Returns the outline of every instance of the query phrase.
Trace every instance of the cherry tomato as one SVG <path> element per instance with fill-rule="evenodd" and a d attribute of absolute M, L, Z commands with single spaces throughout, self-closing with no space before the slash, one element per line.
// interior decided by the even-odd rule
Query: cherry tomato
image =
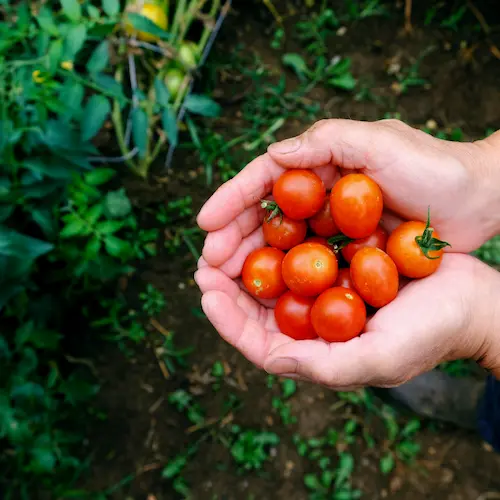
<path fill-rule="evenodd" d="M 270 221 L 267 221 L 267 216 L 264 220 L 263 225 L 264 240 L 271 246 L 283 250 L 287 250 L 301 243 L 305 238 L 307 231 L 307 225 L 305 221 L 291 219 L 284 214 L 282 217 L 278 216 L 273 217 Z"/>
<path fill-rule="evenodd" d="M 334 284 L 334 287 L 342 287 L 350 289 L 355 290 L 355 289 L 350 273 L 350 269 L 348 268 L 343 268 L 338 270 L 338 273 L 337 278 Z"/>
<path fill-rule="evenodd" d="M 324 201 L 323 206 L 315 215 L 308 220 L 309 225 L 312 230 L 316 235 L 328 238 L 339 233 L 339 230 L 336 225 L 331 215 L 330 203 L 329 196 L 327 196 Z"/>
<path fill-rule="evenodd" d="M 394 261 L 400 274 L 410 278 L 423 278 L 435 272 L 441 264 L 443 252 L 443 248 L 449 244 L 440 240 L 438 233 L 423 222 L 415 221 L 410 221 L 402 224 L 392 232 L 387 242 L 387 252 Z"/>
<path fill-rule="evenodd" d="M 365 238 L 375 231 L 382 215 L 383 203 L 382 193 L 378 185 L 371 179 L 363 174 L 348 174 L 339 180 L 334 186 L 330 194 L 331 211 L 333 219 L 341 232 L 347 236 L 354 239 Z"/>
<path fill-rule="evenodd" d="M 324 184 L 320 177 L 310 170 L 295 169 L 293 170 L 288 170 L 279 177 L 273 188 L 272 194 L 277 204 L 285 215 L 293 219 L 304 219 L 309 218 L 316 214 L 322 207 L 326 192 Z"/>
<path fill-rule="evenodd" d="M 333 251 L 319 243 L 303 243 L 289 250 L 283 261 L 282 272 L 284 280 L 289 289 L 298 294 L 304 296 L 316 296 L 334 284 L 337 275 L 338 269 L 337 259 Z"/>
<path fill-rule="evenodd" d="M 279 298 L 276 304 L 274 313 L 276 321 L 281 332 L 296 340 L 315 339 L 317 335 L 312 325 L 310 315 L 315 299 L 311 297 L 304 297 L 288 291 Z"/>
<path fill-rule="evenodd" d="M 329 342 L 345 342 L 359 335 L 362 331 L 365 325 L 366 319 L 366 307 L 362 300 L 355 291 L 342 287 L 334 287 L 325 291 L 316 299 L 311 312 L 311 321 L 316 332 L 320 337 Z"/>
<path fill-rule="evenodd" d="M 374 307 L 378 308 L 382 307 L 392 301 L 397 296 L 399 285 L 399 277 L 397 267 L 391 258 L 383 251 L 377 248 L 366 247 L 358 251 L 354 256 L 351 262 L 350 272 L 353 283 L 356 290 L 365 302 Z"/>
<path fill-rule="evenodd" d="M 351 262 L 352 259 L 355 253 L 362 248 L 369 247 L 378 248 L 384 251 L 386 250 L 387 240 L 388 236 L 386 231 L 379 225 L 373 233 L 367 237 L 355 240 L 345 246 L 341 251 L 343 256 L 347 262 Z"/>
<path fill-rule="evenodd" d="M 282 277 L 282 263 L 285 256 L 284 252 L 278 249 L 270 247 L 266 247 L 255 250 L 248 255 L 243 266 L 242 273 L 242 281 L 249 293 L 255 297 L 263 299 L 271 299 L 276 298 L 283 294 L 287 289 L 284 281 Z"/>

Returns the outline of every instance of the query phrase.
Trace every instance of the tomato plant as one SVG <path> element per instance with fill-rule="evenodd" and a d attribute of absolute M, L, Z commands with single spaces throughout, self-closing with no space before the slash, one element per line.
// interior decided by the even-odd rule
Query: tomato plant
<path fill-rule="evenodd" d="M 142 2 L 138 2 L 128 6 L 129 12 L 134 12 L 147 19 L 163 30 L 166 30 L 168 25 L 168 21 L 166 9 L 160 5 L 150 2 L 142 4 Z M 140 40 L 147 42 L 154 42 L 160 38 L 154 34 L 144 31 L 140 31 L 134 28 L 133 24 L 127 17 L 125 24 L 125 29 L 128 35 L 135 36 Z"/>
<path fill-rule="evenodd" d="M 265 247 L 252 251 L 246 259 L 242 271 L 242 281 L 249 293 L 255 297 L 266 299 L 276 298 L 283 294 L 286 290 L 286 286 L 282 276 L 282 264 L 285 253 L 278 249 L 270 247 Z"/>
<path fill-rule="evenodd" d="M 394 261 L 400 274 L 410 278 L 423 278 L 435 272 L 441 264 L 444 249 L 449 243 L 441 241 L 438 234 L 430 225 L 430 218 L 428 217 L 427 223 L 416 221 L 405 222 L 395 229 L 387 241 L 387 252 Z"/>
<path fill-rule="evenodd" d="M 384 251 L 386 250 L 387 240 L 388 236 L 386 231 L 379 225 L 373 233 L 366 237 L 352 241 L 342 248 L 341 252 L 343 256 L 347 262 L 351 262 L 352 259 L 355 253 L 362 248 L 369 247 L 378 248 Z"/>
<path fill-rule="evenodd" d="M 397 268 L 394 262 L 385 252 L 377 248 L 365 247 L 358 251 L 354 256 L 351 262 L 350 272 L 353 283 L 356 290 L 366 303 L 374 307 L 378 308 L 382 307 L 392 301 L 397 296 L 399 285 L 399 277 Z"/>
<path fill-rule="evenodd" d="M 329 196 L 326 196 L 322 208 L 307 221 L 311 229 L 316 235 L 327 238 L 339 233 L 339 231 L 333 219 L 331 214 L 330 201 Z"/>
<path fill-rule="evenodd" d="M 310 170 L 294 169 L 296 170 L 288 170 L 279 177 L 274 186 L 272 194 L 277 204 L 284 214 L 293 219 L 304 219 L 309 218 L 316 214 L 322 207 L 326 193 L 325 187 L 320 177 Z"/>
<path fill-rule="evenodd" d="M 302 243 L 289 251 L 283 260 L 283 264 L 282 271 L 284 280 L 289 289 L 300 295 L 307 296 L 314 296 L 318 295 L 333 284 L 337 276 L 338 268 L 337 259 L 333 251 L 321 244 L 317 243 Z"/>
<path fill-rule="evenodd" d="M 276 321 L 281 332 L 297 340 L 313 339 L 317 337 L 311 321 L 311 310 L 314 303 L 315 299 L 311 297 L 305 297 L 295 294 L 294 292 L 288 291 L 279 298 L 276 304 L 274 313 Z"/>
<path fill-rule="evenodd" d="M 305 221 L 291 219 L 285 215 L 281 216 L 275 216 L 270 221 L 268 217 L 265 218 L 262 226 L 265 240 L 270 246 L 283 250 L 288 250 L 302 242 L 306 236 L 307 230 L 307 225 Z"/>
<path fill-rule="evenodd" d="M 383 205 L 383 199 L 381 190 L 375 182 L 364 174 L 348 174 L 342 178 L 333 186 L 330 197 L 331 211 L 333 219 L 342 233 L 351 238 L 363 238 L 367 237 L 375 231 L 382 215 Z"/>
<path fill-rule="evenodd" d="M 337 278 L 334 284 L 335 287 L 342 287 L 351 289 L 355 290 L 354 284 L 353 284 L 349 268 L 343 268 L 338 270 L 338 273 Z"/>
<path fill-rule="evenodd" d="M 359 335 L 362 331 L 365 325 L 366 319 L 366 308 L 363 301 L 355 291 L 341 287 L 334 287 L 323 292 L 317 299 L 313 306 L 311 313 L 311 321 L 316 332 L 320 337 L 329 342 L 345 342 Z"/>

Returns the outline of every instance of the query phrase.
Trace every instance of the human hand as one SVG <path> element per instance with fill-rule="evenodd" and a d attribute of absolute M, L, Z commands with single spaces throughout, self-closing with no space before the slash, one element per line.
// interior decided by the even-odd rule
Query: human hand
<path fill-rule="evenodd" d="M 390 121 L 367 123 L 338 120 L 331 120 L 318 123 L 300 137 L 271 146 L 268 153 L 255 160 L 231 181 L 222 186 L 200 212 L 198 220 L 201 227 L 209 232 L 205 243 L 201 264 L 217 267 L 230 278 L 238 278 L 246 256 L 254 249 L 264 245 L 261 226 L 263 214 L 258 201 L 270 192 L 274 183 L 286 167 L 315 168 L 329 189 L 340 174 L 334 166 L 339 165 L 341 172 L 352 170 L 364 171 L 380 185 L 384 195 L 384 202 L 393 212 L 384 214 L 384 224 L 390 229 L 406 218 L 425 220 L 428 205 L 432 209 L 432 222 L 443 239 L 451 242 L 454 251 L 470 251 L 494 233 L 499 226 L 494 205 L 498 206 L 499 190 L 492 186 L 490 170 L 483 152 L 488 145 L 450 143 L 438 140 L 398 122 Z M 220 320 L 211 305 L 217 298 L 211 292 L 222 291 L 216 287 L 204 287 L 200 280 L 200 286 L 207 294 L 203 299 L 204 307 L 212 313 L 208 315 L 219 330 Z M 272 316 L 246 295 L 235 295 L 234 288 L 232 298 L 246 304 L 239 312 L 257 311 L 272 320 Z M 238 346 L 251 360 L 270 370 L 269 360 Z M 392 312 L 396 316 L 412 315 L 412 311 L 422 311 L 418 297 L 414 305 L 406 300 L 407 312 Z M 401 301 L 402 294 L 390 307 L 379 311 L 372 321 L 392 311 Z M 365 335 L 345 345 L 364 345 L 368 342 Z M 444 310 L 432 320 L 440 326 Z M 287 337 L 278 334 L 278 342 L 294 342 Z M 224 274 L 217 274 L 216 283 L 226 282 Z M 230 310 L 229 303 L 219 307 L 223 314 Z M 198 273 L 197 280 L 209 272 L 214 274 L 215 269 Z M 367 365 L 377 364 L 381 360 L 373 353 L 373 363 Z M 435 357 L 420 351 L 433 362 L 438 362 Z M 276 346 L 276 336 L 271 336 L 273 342 L 265 344 Z M 413 335 L 406 322 L 402 326 Z M 361 357 L 364 350 L 359 346 L 357 350 Z M 409 364 L 407 373 L 417 374 L 412 371 Z M 461 316 L 460 311 L 454 311 L 457 317 Z M 267 328 L 272 332 L 273 323 Z M 442 338 L 435 332 L 435 339 Z M 289 152 L 283 153 L 285 145 Z M 310 348 L 304 350 L 306 357 Z M 304 349 L 303 344 L 295 349 Z M 410 291 L 417 285 L 412 283 Z M 436 350 L 428 345 L 427 349 Z"/>
<path fill-rule="evenodd" d="M 239 285 L 219 269 L 204 265 L 197 271 L 195 278 L 203 294 L 202 303 L 205 313 L 222 337 L 256 365 L 273 374 L 315 382 L 337 390 L 351 390 L 364 386 L 389 387 L 399 385 L 444 361 L 463 358 L 479 360 L 496 375 L 500 377 L 500 342 L 495 338 L 499 320 L 500 274 L 472 257 L 459 254 L 447 254 L 437 272 L 425 279 L 413 281 L 403 288 L 395 300 L 380 310 L 367 322 L 364 334 L 345 343 L 328 343 L 320 339 L 296 341 L 278 331 L 272 307 L 266 307 L 249 296 Z"/>

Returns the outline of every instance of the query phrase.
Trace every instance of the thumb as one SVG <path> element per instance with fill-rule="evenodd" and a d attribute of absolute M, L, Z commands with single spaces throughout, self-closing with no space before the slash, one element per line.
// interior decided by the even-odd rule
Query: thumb
<path fill-rule="evenodd" d="M 399 127 L 387 126 L 389 121 L 373 122 L 364 122 L 340 119 L 320 120 L 301 135 L 269 145 L 268 152 L 272 159 L 285 168 L 314 168 L 331 164 L 347 169 L 377 168 L 378 163 L 382 164 L 381 157 L 381 152 L 388 150 L 389 146 L 394 144 L 395 133 Z"/>

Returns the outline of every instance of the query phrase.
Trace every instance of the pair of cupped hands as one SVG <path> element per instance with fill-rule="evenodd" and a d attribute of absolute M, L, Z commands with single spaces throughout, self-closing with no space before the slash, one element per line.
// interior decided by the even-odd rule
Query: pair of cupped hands
<path fill-rule="evenodd" d="M 350 390 L 365 386 L 388 387 L 398 385 L 444 361 L 462 358 L 474 358 L 500 377 L 500 311 L 500 274 L 468 254 L 494 235 L 500 227 L 500 184 L 494 184 L 498 175 L 492 159 L 499 156 L 500 150 L 487 140 L 470 143 L 454 143 L 437 139 L 393 119 L 372 123 L 333 119 L 318 122 L 300 136 L 272 144 L 267 153 L 255 159 L 234 178 L 220 187 L 202 208 L 198 216 L 198 225 L 208 233 L 195 277 L 202 294 L 202 306 L 206 315 L 222 337 L 252 362 L 272 374 L 320 383 L 336 390 Z M 272 301 L 257 301 L 244 291 L 239 280 L 244 260 L 251 251 L 265 245 L 261 226 L 264 214 L 259 201 L 269 195 L 275 182 L 285 169 L 312 168 L 330 189 L 340 176 L 353 171 L 364 172 L 382 188 L 386 210 L 381 223 L 389 232 L 404 220 L 425 220 L 430 206 L 432 223 L 443 239 L 452 245 L 445 255 L 437 272 L 427 278 L 407 283 L 394 301 L 378 311 L 370 318 L 362 335 L 345 343 L 328 343 L 320 339 L 296 341 L 280 332 L 275 321 Z"/>

